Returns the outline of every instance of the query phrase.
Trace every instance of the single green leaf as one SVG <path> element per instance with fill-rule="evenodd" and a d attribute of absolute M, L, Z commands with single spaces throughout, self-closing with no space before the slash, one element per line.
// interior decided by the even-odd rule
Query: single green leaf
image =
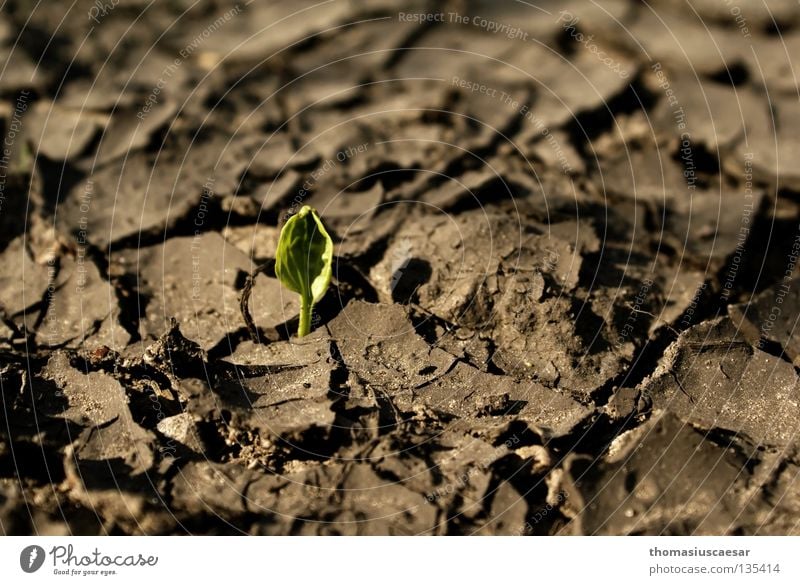
<path fill-rule="evenodd" d="M 285 287 L 301 296 L 300 329 L 297 335 L 302 336 L 308 333 L 311 309 L 324 295 L 329 285 L 332 275 L 333 253 L 333 243 L 316 211 L 307 205 L 288 220 L 282 229 L 277 247 L 275 272 L 278 278 Z"/>

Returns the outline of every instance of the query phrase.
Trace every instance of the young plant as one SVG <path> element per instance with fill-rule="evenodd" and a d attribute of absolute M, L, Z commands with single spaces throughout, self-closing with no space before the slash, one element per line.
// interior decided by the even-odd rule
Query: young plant
<path fill-rule="evenodd" d="M 298 337 L 306 336 L 310 331 L 312 308 L 324 295 L 331 281 L 333 258 L 333 242 L 324 227 L 317 213 L 312 207 L 305 205 L 299 212 L 287 220 L 281 231 L 277 248 L 275 271 L 278 278 L 285 287 L 299 295 L 301 302 Z"/>

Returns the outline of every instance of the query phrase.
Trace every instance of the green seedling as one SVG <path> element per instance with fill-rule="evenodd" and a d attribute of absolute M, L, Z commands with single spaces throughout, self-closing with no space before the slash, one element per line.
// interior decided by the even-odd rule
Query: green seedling
<path fill-rule="evenodd" d="M 333 252 L 333 243 L 316 211 L 311 207 L 306 205 L 286 222 L 281 231 L 277 248 L 275 271 L 278 278 L 285 287 L 299 295 L 301 302 L 298 337 L 306 336 L 310 331 L 312 308 L 325 295 L 332 276 Z"/>

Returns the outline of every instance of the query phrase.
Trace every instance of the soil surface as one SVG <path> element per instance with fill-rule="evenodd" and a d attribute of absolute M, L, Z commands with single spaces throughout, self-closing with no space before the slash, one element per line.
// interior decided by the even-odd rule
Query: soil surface
<path fill-rule="evenodd" d="M 224 3 L 211 1 L 40 3 L 17 0 L 0 11 L 0 114 L 4 139 L 0 171 L 0 534 L 800 534 L 800 342 L 794 334 L 800 309 L 800 5 L 794 0 L 730 4 L 716 0 L 434 1 L 331 0 Z M 316 207 L 335 242 L 334 280 L 314 312 L 312 334 L 297 339 L 299 301 L 274 276 L 277 236 L 285 219 L 305 204 Z"/>

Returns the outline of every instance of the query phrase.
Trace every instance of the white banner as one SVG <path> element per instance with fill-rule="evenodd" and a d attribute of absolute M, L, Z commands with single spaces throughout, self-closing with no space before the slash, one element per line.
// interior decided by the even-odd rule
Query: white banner
<path fill-rule="evenodd" d="M 227 537 L 7 537 L 0 539 L 0 582 L 6 584 L 84 582 L 115 584 L 186 583 L 185 579 L 231 583 L 288 583 L 363 584 L 375 585 L 445 583 L 471 584 L 559 582 L 642 583 L 800 583 L 797 557 L 798 537 L 456 537 L 261 537 L 257 538 Z"/>

